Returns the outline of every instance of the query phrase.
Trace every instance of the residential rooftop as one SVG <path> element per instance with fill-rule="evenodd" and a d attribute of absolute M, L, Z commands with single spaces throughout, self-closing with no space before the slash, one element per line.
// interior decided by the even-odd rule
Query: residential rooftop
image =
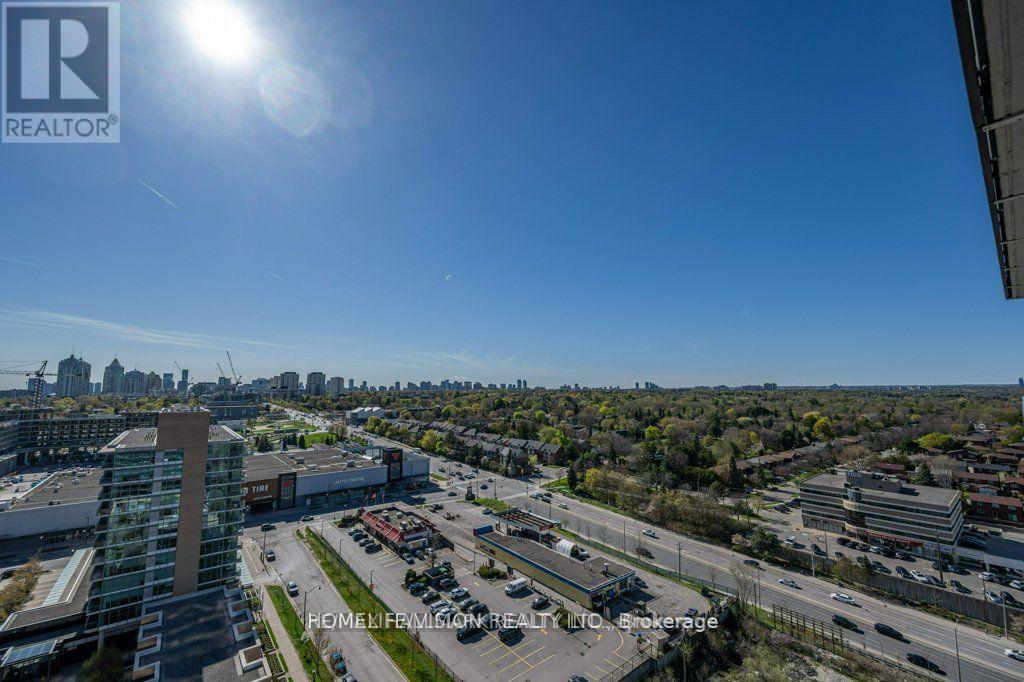
<path fill-rule="evenodd" d="M 261 668 L 243 673 L 238 662 L 238 652 L 244 648 L 258 644 L 258 640 L 250 636 L 240 642 L 236 641 L 232 626 L 247 621 L 242 615 L 232 617 L 223 590 L 211 590 L 183 598 L 146 606 L 145 614 L 162 614 L 162 622 L 141 627 L 136 669 L 141 669 L 160 663 L 160 680 L 202 680 L 206 682 L 221 682 L 227 680 L 257 680 L 265 675 Z M 143 648 L 156 634 L 160 635 L 160 650 L 148 654 Z"/>
<path fill-rule="evenodd" d="M 155 447 L 157 432 L 157 427 L 147 427 L 128 430 L 122 433 L 99 451 L 108 453 L 118 449 L 141 449 Z M 213 443 L 237 441 L 243 440 L 241 436 L 231 429 L 223 425 L 217 425 L 209 426 L 209 442 Z"/>

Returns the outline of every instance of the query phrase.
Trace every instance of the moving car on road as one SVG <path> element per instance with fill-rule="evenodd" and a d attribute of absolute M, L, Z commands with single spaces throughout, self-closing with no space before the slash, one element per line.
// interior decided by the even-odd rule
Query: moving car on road
<path fill-rule="evenodd" d="M 907 653 L 907 660 L 914 664 L 927 670 L 941 674 L 944 674 L 941 668 L 935 663 L 921 655 L 914 653 Z"/>
<path fill-rule="evenodd" d="M 847 604 L 856 606 L 857 604 L 854 598 L 844 593 L 831 593 L 830 596 L 831 599 Z"/>
<path fill-rule="evenodd" d="M 904 640 L 903 634 L 894 628 L 884 623 L 875 623 L 874 627 L 876 631 L 883 635 L 902 641 Z"/>
<path fill-rule="evenodd" d="M 794 580 L 790 579 L 779 579 L 779 583 L 788 587 L 799 589 L 798 584 Z"/>
<path fill-rule="evenodd" d="M 860 631 L 859 627 L 850 619 L 838 614 L 832 615 L 832 622 L 836 625 L 843 628 L 858 632 Z"/>
<path fill-rule="evenodd" d="M 652 538 L 656 538 L 657 536 L 655 532 L 653 530 L 649 529 L 643 529 L 642 534 L 648 537 Z"/>
<path fill-rule="evenodd" d="M 289 581 L 287 584 L 287 591 L 289 595 L 294 597 L 299 595 L 299 590 L 297 584 L 293 581 Z"/>
<path fill-rule="evenodd" d="M 1009 657 L 1016 660 L 1020 661 L 1024 661 L 1024 650 L 1020 649 L 1004 649 L 1004 654 Z"/>

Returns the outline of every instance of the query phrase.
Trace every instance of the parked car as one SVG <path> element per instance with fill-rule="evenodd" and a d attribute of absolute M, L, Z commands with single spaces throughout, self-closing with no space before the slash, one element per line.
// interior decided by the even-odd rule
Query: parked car
<path fill-rule="evenodd" d="M 1014 579 L 1009 582 L 1009 586 L 1016 589 L 1020 590 L 1024 590 L 1024 581 L 1018 579 Z"/>
<path fill-rule="evenodd" d="M 474 616 L 482 616 L 489 613 L 489 609 L 486 604 L 478 603 L 472 607 L 468 613 Z"/>
<path fill-rule="evenodd" d="M 299 592 L 299 589 L 297 585 L 294 581 L 289 581 L 287 584 L 287 591 L 290 596 L 298 596 Z"/>
<path fill-rule="evenodd" d="M 912 577 L 911 573 L 903 566 L 896 566 L 895 571 L 899 576 L 907 579 L 911 579 Z"/>
<path fill-rule="evenodd" d="M 450 591 L 449 595 L 453 601 L 457 602 L 463 599 L 468 597 L 469 593 L 465 588 L 461 587 L 456 587 Z"/>
<path fill-rule="evenodd" d="M 430 607 L 431 613 L 436 614 L 443 610 L 451 607 L 451 603 L 446 600 L 441 599 L 434 602 Z"/>
<path fill-rule="evenodd" d="M 979 578 L 984 581 L 988 581 L 997 582 L 996 575 L 990 572 L 987 571 L 979 573 Z"/>
<path fill-rule="evenodd" d="M 504 644 L 517 639 L 522 636 L 521 630 L 517 627 L 503 627 L 498 632 L 498 637 Z"/>
<path fill-rule="evenodd" d="M 352 526 L 347 532 L 347 533 L 350 537 L 355 535 L 356 533 L 360 532 L 360 528 L 357 526 Z"/>
<path fill-rule="evenodd" d="M 425 592 L 428 588 L 426 584 L 421 582 L 414 582 L 409 587 L 410 594 L 413 596 L 419 596 Z"/>
<path fill-rule="evenodd" d="M 531 601 L 530 607 L 535 610 L 538 610 L 547 607 L 550 603 L 550 599 L 546 596 L 540 595 Z"/>
<path fill-rule="evenodd" d="M 441 579 L 437 582 L 437 588 L 443 590 L 448 590 L 457 585 L 457 581 L 450 577 L 446 577 Z"/>
<path fill-rule="evenodd" d="M 488 489 L 488 485 L 486 484 L 481 484 L 480 487 L 481 490 L 486 490 Z"/>
<path fill-rule="evenodd" d="M 375 543 L 371 543 L 365 547 L 364 551 L 368 554 L 372 554 L 382 550 L 381 544 Z"/>
<path fill-rule="evenodd" d="M 840 537 L 836 539 L 837 544 L 841 545 L 842 546 L 849 546 L 850 542 L 847 538 L 841 537 Z"/>
<path fill-rule="evenodd" d="M 276 554 L 273 549 L 267 549 L 265 552 L 265 558 L 269 561 L 276 561 Z"/>
<path fill-rule="evenodd" d="M 457 495 L 458 494 L 457 491 L 453 490 L 450 490 L 447 495 L 450 497 L 453 497 Z"/>
<path fill-rule="evenodd" d="M 467 613 L 474 607 L 480 603 L 478 599 L 471 598 L 462 602 L 459 607 L 463 613 Z"/>
<path fill-rule="evenodd" d="M 999 593 L 1005 603 L 1011 606 L 1017 606 L 1018 602 L 1012 593 L 1004 590 Z"/>
<path fill-rule="evenodd" d="M 842 552 L 837 550 L 838 551 L 834 551 L 834 555 L 836 559 L 846 558 L 845 557 L 845 556 Z"/>
<path fill-rule="evenodd" d="M 311 515 L 305 515 L 300 518 L 300 522 L 310 522 L 314 520 L 314 517 Z"/>
<path fill-rule="evenodd" d="M 260 525 L 260 530 L 266 532 L 266 531 L 270 531 L 275 529 L 275 525 L 271 523 L 264 523 Z"/>
<path fill-rule="evenodd" d="M 336 651 L 331 654 L 331 667 L 335 669 L 333 670 L 340 675 L 344 675 L 348 671 L 348 667 L 345 663 L 345 658 L 339 653 Z"/>
<path fill-rule="evenodd" d="M 994 592 L 985 589 L 984 593 L 987 600 L 995 604 L 1000 605 L 1004 603 L 1002 598 Z"/>
<path fill-rule="evenodd" d="M 482 512 L 483 515 L 490 515 L 493 513 L 492 509 L 488 508 L 485 508 Z"/>
<path fill-rule="evenodd" d="M 481 631 L 481 629 L 476 623 L 469 622 L 460 627 L 457 632 L 456 635 L 457 640 L 461 642 L 464 641 L 475 634 Z"/>
<path fill-rule="evenodd" d="M 405 554 L 403 558 L 405 562 L 409 565 L 413 565 L 414 563 L 414 559 L 412 555 L 410 554 Z"/>
<path fill-rule="evenodd" d="M 428 604 L 440 598 L 440 596 L 435 590 L 429 589 L 421 596 L 421 603 Z"/>
<path fill-rule="evenodd" d="M 890 569 L 880 562 L 876 560 L 871 563 L 872 567 L 876 572 L 884 574 L 891 574 L 892 572 Z"/>
<path fill-rule="evenodd" d="M 816 544 L 812 543 L 811 548 L 812 552 L 817 556 L 823 557 L 826 556 L 825 552 Z"/>
<path fill-rule="evenodd" d="M 950 586 L 951 584 L 953 590 L 959 593 L 964 594 L 970 594 L 971 590 L 965 586 L 959 581 L 954 579 L 950 581 Z"/>

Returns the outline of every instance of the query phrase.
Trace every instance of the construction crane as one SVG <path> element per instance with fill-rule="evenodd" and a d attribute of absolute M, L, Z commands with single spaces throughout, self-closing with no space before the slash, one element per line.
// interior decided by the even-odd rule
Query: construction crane
<path fill-rule="evenodd" d="M 15 375 L 33 377 L 37 379 L 33 386 L 32 407 L 38 407 L 41 403 L 43 379 L 44 376 L 56 376 L 55 373 L 45 371 L 48 363 L 48 361 L 43 360 L 38 370 L 12 369 L 0 369 L 0 374 Z"/>
<path fill-rule="evenodd" d="M 236 388 L 241 384 L 242 377 L 236 373 L 230 353 L 230 351 L 226 350 L 226 353 L 234 384 Z"/>

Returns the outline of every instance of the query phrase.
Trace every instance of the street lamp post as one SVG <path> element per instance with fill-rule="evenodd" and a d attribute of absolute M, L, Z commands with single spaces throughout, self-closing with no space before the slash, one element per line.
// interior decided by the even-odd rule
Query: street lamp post
<path fill-rule="evenodd" d="M 318 584 L 317 586 L 304 590 L 303 599 L 303 615 L 302 620 L 304 629 L 306 626 L 307 602 L 308 593 L 314 591 L 319 590 L 322 585 Z"/>

